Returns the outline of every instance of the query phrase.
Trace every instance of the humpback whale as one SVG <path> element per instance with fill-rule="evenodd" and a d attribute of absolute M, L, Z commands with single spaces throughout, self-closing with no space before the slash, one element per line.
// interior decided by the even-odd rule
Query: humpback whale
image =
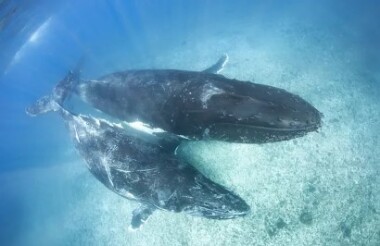
<path fill-rule="evenodd" d="M 90 171 L 96 178 L 108 188 L 125 198 L 139 202 L 140 206 L 133 211 L 132 219 L 130 228 L 135 229 L 139 228 L 156 209 L 173 212 L 183 212 L 195 216 L 199 216 L 212 219 L 230 219 L 243 216 L 250 212 L 250 208 L 244 200 L 224 187 L 210 180 L 192 166 L 176 157 L 171 150 L 167 151 L 160 140 L 155 141 L 147 140 L 142 135 L 147 134 L 122 124 L 111 123 L 105 120 L 84 115 L 74 114 L 60 106 L 66 96 L 65 85 L 76 75 L 70 74 L 54 89 L 52 94 L 41 99 L 38 103 L 40 111 L 36 113 L 35 106 L 27 108 L 26 113 L 33 115 L 50 111 L 57 111 L 65 121 L 76 148 L 85 160 Z"/>
<path fill-rule="evenodd" d="M 322 114 L 309 103 L 300 97 L 285 90 L 270 86 L 227 78 L 217 73 L 221 70 L 228 60 L 228 56 L 224 55 L 214 65 L 207 69 L 199 72 L 168 69 L 158 70 L 130 70 L 112 73 L 93 80 L 81 80 L 78 76 L 72 79 L 71 88 L 67 87 L 68 93 L 75 92 L 80 99 L 109 115 L 124 121 L 130 122 L 139 121 L 152 127 L 159 128 L 182 137 L 195 140 L 208 139 L 244 143 L 262 143 L 286 140 L 302 136 L 309 132 L 316 131 L 321 125 Z M 34 111 L 39 112 L 38 103 Z"/>

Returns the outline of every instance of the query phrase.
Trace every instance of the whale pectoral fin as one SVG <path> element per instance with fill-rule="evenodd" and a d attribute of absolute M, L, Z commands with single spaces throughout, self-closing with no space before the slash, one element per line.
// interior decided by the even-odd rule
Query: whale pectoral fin
<path fill-rule="evenodd" d="M 227 54 L 224 54 L 217 62 L 210 67 L 202 71 L 202 72 L 211 73 L 217 74 L 221 72 L 228 61 L 229 58 Z"/>
<path fill-rule="evenodd" d="M 156 209 L 154 206 L 147 204 L 141 204 L 139 207 L 134 210 L 132 214 L 132 218 L 130 228 L 132 230 L 136 230 L 140 228 L 146 222 L 150 216 L 155 210 Z"/>

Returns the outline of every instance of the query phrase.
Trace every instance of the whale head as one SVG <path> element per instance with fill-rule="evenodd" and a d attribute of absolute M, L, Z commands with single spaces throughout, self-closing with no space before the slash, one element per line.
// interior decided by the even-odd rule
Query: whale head
<path fill-rule="evenodd" d="M 196 180 L 197 185 L 189 189 L 191 195 L 190 204 L 184 208 L 184 212 L 185 212 L 194 216 L 198 216 L 207 218 L 212 219 L 232 219 L 237 217 L 241 217 L 247 215 L 250 211 L 250 207 L 242 198 L 218 184 L 213 182 L 207 178 L 198 176 Z"/>
<path fill-rule="evenodd" d="M 205 130 L 204 134 L 213 139 L 234 142 L 259 143 L 273 142 L 287 140 L 303 136 L 310 132 L 316 131 L 321 127 L 323 115 L 310 103 L 298 96 L 285 90 L 269 86 L 251 83 L 240 85 L 248 88 L 236 88 L 240 93 L 225 93 L 211 97 L 208 104 L 207 115 L 211 123 Z"/>

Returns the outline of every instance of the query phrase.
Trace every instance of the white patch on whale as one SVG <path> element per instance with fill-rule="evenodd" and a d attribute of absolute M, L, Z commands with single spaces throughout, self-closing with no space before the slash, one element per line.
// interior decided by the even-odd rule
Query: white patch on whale
<path fill-rule="evenodd" d="M 135 129 L 152 135 L 156 133 L 161 133 L 166 132 L 166 131 L 160 128 L 152 128 L 151 126 L 140 121 L 137 121 L 133 122 L 129 122 L 131 123 L 126 122 L 124 123 L 131 127 Z"/>
<path fill-rule="evenodd" d="M 80 141 L 77 130 L 75 125 L 73 126 L 75 133 L 75 137 L 78 143 L 80 143 Z"/>
<path fill-rule="evenodd" d="M 120 195 L 124 196 L 129 199 L 133 200 L 137 200 L 137 197 L 135 196 L 130 192 L 125 189 L 121 188 L 123 189 L 119 189 L 118 191 L 120 194 Z"/>
<path fill-rule="evenodd" d="M 116 168 L 117 171 L 125 173 L 129 174 L 127 173 L 140 172 L 147 172 L 157 170 L 157 168 L 154 168 L 142 169 L 130 171 L 128 170 L 124 170 Z"/>
<path fill-rule="evenodd" d="M 89 134 L 92 136 L 99 136 L 100 134 L 99 130 L 94 127 L 93 127 L 80 115 L 74 120 L 78 121 L 76 123 L 76 125 L 80 126 L 79 128 L 75 128 L 76 135 L 78 136 L 78 139 L 83 138 L 84 138 Z M 100 123 L 99 121 L 95 121 L 98 126 L 100 125 Z"/>
<path fill-rule="evenodd" d="M 102 165 L 103 166 L 105 171 L 106 171 L 108 179 L 112 187 L 114 187 L 114 185 L 112 179 L 112 175 L 110 169 L 110 158 L 107 156 L 101 156 L 100 159 L 100 161 Z"/>
<path fill-rule="evenodd" d="M 207 105 L 208 101 L 212 96 L 225 93 L 225 91 L 224 90 L 217 87 L 216 87 L 210 83 L 204 84 L 202 92 L 201 97 L 202 104 L 204 109 L 207 109 Z"/>

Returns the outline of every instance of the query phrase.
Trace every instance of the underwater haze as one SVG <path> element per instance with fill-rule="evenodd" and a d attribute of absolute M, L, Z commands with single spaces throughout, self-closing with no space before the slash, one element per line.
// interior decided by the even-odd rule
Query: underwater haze
<path fill-rule="evenodd" d="M 8 246 L 93 245 L 360 245 L 376 246 L 380 243 L 380 1 L 330 0 L 272 0 L 268 1 L 244 0 L 56 0 L 0 0 L 0 245 Z M 175 69 L 200 71 L 210 66 L 224 53 L 229 54 L 229 62 L 221 73 L 226 77 L 278 87 L 296 94 L 313 104 L 324 115 L 321 129 L 298 139 L 268 144 L 242 144 L 213 141 L 190 141 L 179 146 L 178 154 L 211 179 L 238 194 L 251 208 L 250 215 L 230 220 L 209 220 L 180 213 L 156 211 L 140 231 L 128 232 L 133 210 L 139 205 L 115 194 L 102 185 L 88 170 L 85 162 L 77 152 L 63 122 L 56 113 L 32 118 L 25 114 L 25 108 L 42 96 L 47 94 L 84 56 L 82 78 L 93 79 L 108 73 L 132 69 Z M 81 106 L 74 102 L 69 106 L 78 111 Z"/>

